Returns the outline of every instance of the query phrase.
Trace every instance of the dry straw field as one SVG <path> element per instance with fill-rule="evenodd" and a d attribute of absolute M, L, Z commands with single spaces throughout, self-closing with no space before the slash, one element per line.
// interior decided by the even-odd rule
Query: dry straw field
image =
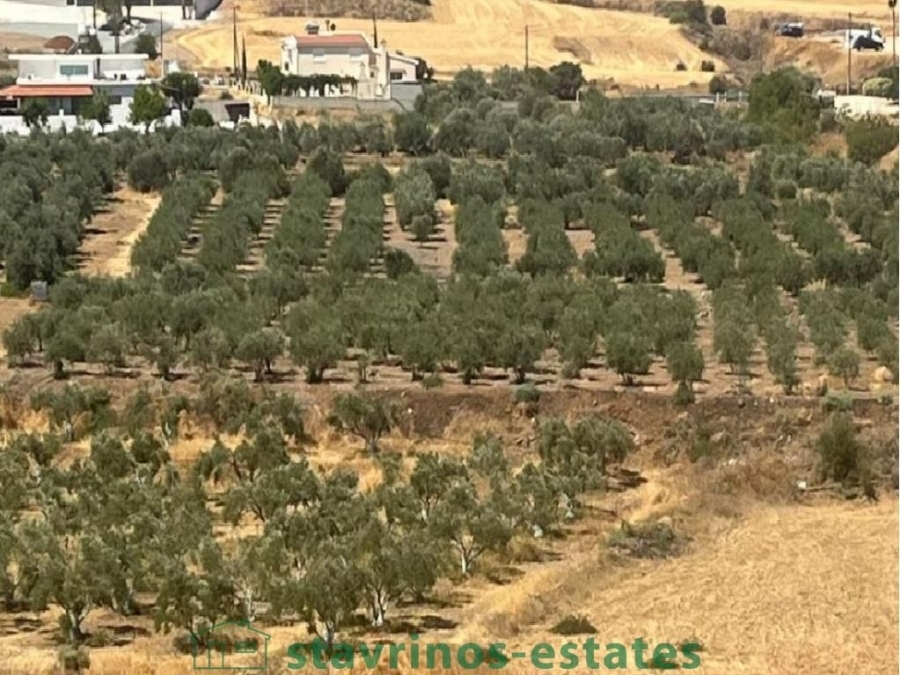
<path fill-rule="evenodd" d="M 582 642 L 587 636 L 560 637 L 549 630 L 561 615 L 582 614 L 597 628 L 597 641 L 629 643 L 639 636 L 651 643 L 702 641 L 701 672 L 717 675 L 816 675 L 827 672 L 873 675 L 897 670 L 897 607 L 898 581 L 897 500 L 887 496 L 875 505 L 806 497 L 798 504 L 790 499 L 790 474 L 824 416 L 814 409 L 762 404 L 740 412 L 732 403 L 709 401 L 690 414 L 692 420 L 731 426 L 721 448 L 743 457 L 734 464 L 661 467 L 659 456 L 674 449 L 667 429 L 684 426 L 687 414 L 676 415 L 663 399 L 586 395 L 582 392 L 548 397 L 541 407 L 549 413 L 590 409 L 611 414 L 640 429 L 641 450 L 628 464 L 641 469 L 648 482 L 636 489 L 591 498 L 589 514 L 566 539 L 541 543 L 542 562 L 522 562 L 535 554 L 523 548 L 485 562 L 481 573 L 462 583 L 441 582 L 427 606 L 395 609 L 394 622 L 426 625 L 421 643 L 506 643 L 508 654 L 546 641 L 557 649 L 567 641 Z M 407 399 L 417 416 L 433 413 L 428 439 L 393 433 L 383 444 L 409 457 L 426 449 L 446 455 L 465 454 L 475 430 L 491 430 L 510 441 L 528 435 L 529 420 L 508 407 L 507 398 L 494 392 L 463 394 L 421 392 Z M 188 675 L 193 671 L 191 658 L 172 649 L 172 636 L 153 634 L 150 617 L 118 618 L 104 611 L 92 612 L 85 628 L 106 631 L 125 641 L 125 645 L 92 648 L 90 674 Z M 0 617 L 0 672 L 4 675 L 49 675 L 54 672 L 54 612 L 46 612 L 34 631 L 31 616 Z M 619 526 L 613 511 L 630 521 L 667 518 L 690 539 L 686 555 L 668 560 L 616 561 L 606 551 L 606 537 Z M 319 441 L 305 453 L 319 467 L 350 466 L 370 488 L 379 474 L 373 460 L 361 456 L 357 444 L 329 433 L 320 413 L 328 397 L 324 392 L 310 399 L 310 430 Z M 287 646 L 309 640 L 302 623 L 289 626 L 260 625 L 271 637 L 268 673 L 287 673 Z M 170 449 L 174 460 L 187 467 L 210 442 L 196 427 Z M 865 409 L 872 440 L 885 439 L 896 420 L 892 412 L 872 406 Z M 399 626 L 386 634 L 355 627 L 342 635 L 371 643 L 409 639 Z M 513 662 L 501 671 L 519 675 L 536 672 L 528 662 Z M 46 420 L 32 414 L 21 420 L 31 430 L 45 429 Z M 66 450 L 66 462 L 87 453 L 86 441 Z M 355 667 L 353 673 L 388 673 L 386 657 L 378 670 Z M 428 672 L 494 672 L 486 667 L 475 671 L 456 668 Z M 795 434 L 790 442 L 778 437 L 787 428 Z M 407 666 L 400 673 L 420 672 Z"/>
<path fill-rule="evenodd" d="M 612 80 L 621 86 L 670 88 L 706 84 L 712 75 L 700 70 L 702 60 L 714 61 L 717 73 L 727 72 L 726 63 L 703 52 L 667 19 L 636 11 L 616 11 L 613 7 L 648 9 L 640 2 L 597 2 L 605 8 L 594 9 L 538 0 L 434 0 L 430 18 L 412 23 L 385 19 L 378 21 L 379 38 L 387 40 L 389 47 L 423 57 L 436 69 L 436 77 L 445 78 L 467 66 L 490 70 L 501 65 L 523 65 L 525 60 L 525 25 L 529 28 L 529 63 L 546 68 L 565 59 L 579 60 L 587 79 Z M 789 4 L 775 0 L 722 0 L 722 4 L 732 17 L 728 24 L 758 26 L 761 18 L 791 16 L 801 19 L 844 21 L 852 11 L 856 21 L 871 21 L 889 33 L 890 17 L 885 2 L 801 1 Z M 279 13 L 270 0 L 238 4 L 238 32 L 246 38 L 249 63 L 262 59 L 278 61 L 279 38 L 304 31 L 306 17 L 270 16 Z M 221 19 L 173 36 L 166 42 L 169 53 L 191 60 L 197 67 L 222 70 L 233 63 L 231 11 L 236 3 L 226 0 L 220 9 Z M 767 67 L 794 64 L 817 72 L 831 80 L 844 72 L 846 60 L 841 48 L 810 40 L 769 42 L 765 45 Z M 373 32 L 370 18 L 336 18 L 338 30 Z M 859 54 L 859 68 L 869 71 L 884 65 L 885 57 L 873 54 Z M 678 62 L 687 66 L 685 71 L 675 71 Z"/>
<path fill-rule="evenodd" d="M 416 23 L 382 20 L 378 22 L 379 39 L 385 39 L 389 48 L 424 57 L 436 70 L 437 76 L 449 76 L 467 66 L 489 70 L 502 65 L 525 65 L 525 26 L 529 26 L 529 63 L 546 68 L 579 53 L 586 78 L 609 78 L 635 85 L 669 87 L 706 82 L 711 74 L 700 72 L 700 61 L 711 58 L 702 52 L 665 19 L 642 14 L 590 9 L 531 0 L 436 0 L 433 4 L 432 19 Z M 246 37 L 249 64 L 261 59 L 278 61 L 279 38 L 303 32 L 307 20 L 303 18 L 267 17 L 245 17 L 242 9 L 238 14 L 238 31 Z M 230 20 L 224 18 L 219 22 L 211 22 L 178 36 L 175 41 L 179 47 L 195 56 L 199 66 L 224 69 L 232 64 L 232 30 Z M 372 20 L 342 18 L 336 20 L 338 30 L 372 32 Z M 679 61 L 687 65 L 687 71 L 677 73 L 674 68 Z M 223 14 L 230 17 L 226 2 Z"/>

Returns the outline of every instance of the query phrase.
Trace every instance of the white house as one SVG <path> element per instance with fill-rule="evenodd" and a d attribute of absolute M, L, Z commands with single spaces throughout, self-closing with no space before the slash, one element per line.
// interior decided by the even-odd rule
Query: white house
<path fill-rule="evenodd" d="M 96 92 L 105 91 L 108 96 L 112 121 L 108 129 L 127 126 L 131 103 L 137 86 L 151 82 L 145 75 L 145 62 L 148 57 L 142 54 L 10 54 L 9 59 L 18 62 L 18 76 L 15 84 L 0 90 L 0 131 L 20 131 L 25 126 L 21 115 L 24 104 L 33 99 L 45 100 L 49 110 L 49 125 L 52 130 L 62 127 L 69 129 L 77 125 L 80 109 Z"/>
<path fill-rule="evenodd" d="M 416 81 L 417 59 L 388 51 L 384 41 L 378 46 L 373 46 L 363 33 L 329 33 L 319 34 L 316 27 L 315 33 L 288 37 L 281 42 L 281 69 L 285 74 L 299 76 L 330 75 L 353 78 L 356 82 L 355 95 L 361 99 L 389 99 L 391 95 L 391 81 Z M 347 92 L 335 87 L 328 95 L 343 95 Z"/>

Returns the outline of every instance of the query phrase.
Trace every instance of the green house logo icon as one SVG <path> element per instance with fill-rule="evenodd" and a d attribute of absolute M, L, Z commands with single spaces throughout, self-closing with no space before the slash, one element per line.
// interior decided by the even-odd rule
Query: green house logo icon
<path fill-rule="evenodd" d="M 254 628 L 246 621 L 228 620 L 215 625 L 191 637 L 193 662 L 193 670 L 242 671 L 261 671 L 266 669 L 268 645 L 271 636 Z"/>

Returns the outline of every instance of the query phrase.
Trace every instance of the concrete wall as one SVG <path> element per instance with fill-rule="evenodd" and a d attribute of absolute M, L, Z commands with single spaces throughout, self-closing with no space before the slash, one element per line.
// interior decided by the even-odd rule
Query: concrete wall
<path fill-rule="evenodd" d="M 275 107 L 291 110 L 358 110 L 364 112 L 381 112 L 400 111 L 404 108 L 395 100 L 362 100 L 355 97 L 294 97 L 276 96 L 273 101 Z"/>
<path fill-rule="evenodd" d="M 401 81 L 416 81 L 416 64 L 407 62 L 407 60 L 402 60 L 393 55 L 389 55 L 389 70 L 392 76 L 399 73 L 402 76 L 398 79 Z"/>
<path fill-rule="evenodd" d="M 20 83 L 51 81 L 55 83 L 90 83 L 95 79 L 119 79 L 117 75 L 124 74 L 127 80 L 135 81 L 146 73 L 142 61 L 122 54 L 120 58 L 111 55 L 101 58 L 91 55 L 70 55 L 58 58 L 38 58 L 30 59 L 23 54 L 23 59 L 13 58 L 18 64 L 18 79 Z M 87 75 L 64 75 L 61 70 L 61 66 L 86 66 Z"/>
<path fill-rule="evenodd" d="M 834 106 L 836 111 L 852 117 L 862 117 L 868 115 L 874 115 L 896 117 L 898 113 L 898 108 L 897 104 L 891 104 L 887 99 L 878 97 L 851 95 L 853 96 L 834 96 Z"/>
<path fill-rule="evenodd" d="M 94 121 L 80 121 L 75 115 L 51 115 L 48 120 L 47 128 L 53 132 L 63 130 L 71 131 L 78 127 L 90 130 L 95 134 L 100 134 L 100 127 Z M 133 126 L 128 121 L 130 110 L 130 105 L 111 106 L 111 114 L 112 122 L 104 128 L 104 132 L 111 132 L 118 128 L 131 128 L 143 133 L 143 126 Z M 25 124 L 21 116 L 0 116 L 0 133 L 16 133 L 22 135 L 30 134 L 30 130 Z M 179 126 L 181 122 L 177 109 L 156 125 L 169 126 Z"/>

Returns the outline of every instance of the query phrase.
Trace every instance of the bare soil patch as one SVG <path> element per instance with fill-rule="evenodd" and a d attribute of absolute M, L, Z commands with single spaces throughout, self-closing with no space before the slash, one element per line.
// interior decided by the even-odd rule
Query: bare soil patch
<path fill-rule="evenodd" d="M 77 268 L 81 273 L 93 276 L 104 275 L 118 277 L 126 276 L 131 270 L 130 261 L 132 248 L 141 234 L 145 231 L 154 212 L 162 198 L 157 194 L 141 194 L 126 186 L 120 188 L 107 200 L 107 204 L 95 215 L 87 226 L 86 235 L 80 248 Z"/>

